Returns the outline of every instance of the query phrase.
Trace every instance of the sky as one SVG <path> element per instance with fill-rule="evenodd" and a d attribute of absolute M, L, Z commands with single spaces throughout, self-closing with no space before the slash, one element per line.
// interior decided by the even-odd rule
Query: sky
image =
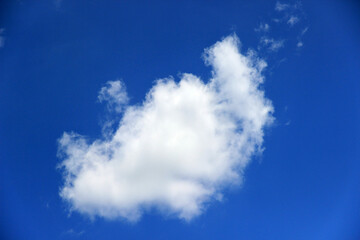
<path fill-rule="evenodd" d="M 360 82 L 360 5 L 355 1 L 135 1 L 78 1 L 58 0 L 22 1 L 0 2 L 0 239 L 9 240 L 34 239 L 327 239 L 360 239 Z"/>

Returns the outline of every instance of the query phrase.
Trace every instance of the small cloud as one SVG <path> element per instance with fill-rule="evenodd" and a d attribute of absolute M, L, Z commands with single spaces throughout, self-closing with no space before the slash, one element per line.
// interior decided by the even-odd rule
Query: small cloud
<path fill-rule="evenodd" d="M 307 32 L 309 28 L 307 27 L 304 29 L 303 30 L 301 33 L 301 37 L 302 36 Z"/>
<path fill-rule="evenodd" d="M 291 16 L 288 20 L 287 23 L 291 26 L 295 25 L 300 19 L 299 18 L 295 16 Z"/>
<path fill-rule="evenodd" d="M 303 44 L 302 38 L 308 30 L 309 28 L 307 27 L 302 30 L 297 38 L 298 41 L 296 46 L 299 48 L 300 48 L 304 45 Z"/>
<path fill-rule="evenodd" d="M 62 233 L 64 236 L 65 238 L 65 236 L 70 237 L 68 236 L 77 237 L 81 236 L 86 232 L 82 230 L 83 231 L 75 231 L 75 230 L 71 228 L 71 229 L 68 230 Z"/>
<path fill-rule="evenodd" d="M 260 23 L 259 27 L 254 29 L 256 33 L 257 32 L 268 32 L 270 28 L 270 26 L 266 23 Z"/>
<path fill-rule="evenodd" d="M 278 11 L 283 11 L 289 8 L 290 6 L 289 4 L 281 3 L 277 1 L 275 6 L 275 10 Z"/>
<path fill-rule="evenodd" d="M 281 48 L 282 48 L 284 44 L 283 45 L 284 41 L 283 40 L 275 41 L 276 40 L 272 41 L 269 47 L 270 50 L 273 51 L 277 51 Z"/>
<path fill-rule="evenodd" d="M 98 96 L 98 100 L 101 102 L 107 102 L 108 108 L 109 111 L 114 110 L 117 112 L 121 112 L 124 106 L 125 105 L 126 105 L 128 101 L 128 97 L 126 92 L 125 85 L 119 80 L 115 81 L 107 81 L 106 86 L 102 87 L 100 91 Z"/>
<path fill-rule="evenodd" d="M 281 22 L 281 20 L 277 18 L 273 18 L 272 21 L 275 21 L 273 22 L 277 23 Z"/>
<path fill-rule="evenodd" d="M 284 40 L 275 40 L 272 38 L 263 37 L 260 41 L 261 42 L 263 46 L 267 47 L 270 51 L 276 52 L 277 51 L 284 46 Z"/>

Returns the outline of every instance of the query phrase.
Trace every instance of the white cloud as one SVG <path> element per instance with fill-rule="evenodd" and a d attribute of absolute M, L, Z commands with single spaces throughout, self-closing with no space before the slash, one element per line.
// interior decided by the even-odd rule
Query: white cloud
<path fill-rule="evenodd" d="M 299 20 L 299 18 L 295 16 L 290 16 L 290 17 L 287 22 L 290 26 L 292 26 L 296 24 Z"/>
<path fill-rule="evenodd" d="M 113 109 L 118 112 L 121 112 L 123 107 L 128 103 L 129 99 L 127 95 L 125 85 L 120 81 L 107 81 L 106 86 L 101 88 L 98 98 L 100 102 L 107 102 L 109 111 L 110 110 L 114 110 Z"/>
<path fill-rule="evenodd" d="M 260 43 L 264 46 L 266 47 L 271 51 L 275 52 L 277 51 L 284 46 L 284 40 L 274 40 L 273 38 L 263 37 L 260 39 Z"/>
<path fill-rule="evenodd" d="M 303 46 L 303 42 L 299 41 L 297 44 L 298 49 L 299 48 Z"/>
<path fill-rule="evenodd" d="M 251 54 L 244 55 L 239 52 L 239 39 L 234 35 L 226 38 L 205 50 L 204 58 L 206 63 L 212 67 L 213 75 L 207 84 L 193 74 L 184 74 L 178 83 L 171 78 L 158 80 L 148 93 L 144 102 L 140 105 L 125 107 L 122 119 L 113 135 L 92 141 L 74 133 L 65 133 L 59 140 L 59 154 L 63 159 L 60 165 L 64 174 L 64 183 L 60 192 L 61 197 L 70 203 L 71 209 L 90 216 L 99 216 L 111 219 L 122 218 L 132 221 L 138 220 L 145 211 L 155 209 L 164 214 L 176 216 L 182 219 L 189 220 L 203 212 L 207 202 L 221 200 L 222 192 L 227 186 L 241 183 L 242 174 L 252 155 L 261 149 L 264 133 L 262 129 L 273 121 L 272 113 L 273 109 L 271 102 L 265 98 L 264 93 L 259 87 L 263 80 L 262 71 L 266 64 Z M 117 80 L 101 90 L 100 95 L 119 97 L 119 102 L 123 103 L 123 94 L 110 94 L 114 86 L 120 86 L 121 93 L 124 84 Z"/>

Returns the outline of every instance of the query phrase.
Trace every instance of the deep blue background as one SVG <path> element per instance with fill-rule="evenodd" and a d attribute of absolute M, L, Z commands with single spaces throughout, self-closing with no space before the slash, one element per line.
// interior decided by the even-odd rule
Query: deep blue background
<path fill-rule="evenodd" d="M 266 133 L 263 156 L 256 156 L 245 173 L 243 188 L 226 190 L 224 202 L 212 203 L 204 214 L 189 223 L 151 213 L 145 215 L 139 223 L 131 224 L 123 221 L 91 220 L 76 213 L 70 216 L 67 207 L 58 194 L 62 181 L 60 171 L 55 168 L 59 161 L 56 156 L 58 139 L 64 131 L 73 131 L 95 138 L 101 135 L 101 123 L 104 119 L 104 106 L 97 102 L 97 93 L 107 80 L 123 79 L 133 104 L 140 103 L 155 79 L 188 72 L 201 76 L 206 81 L 210 75 L 210 68 L 204 65 L 201 57 L 203 50 L 234 31 L 239 37 L 244 51 L 257 46 L 260 35 L 253 31 L 261 21 L 271 23 L 271 18 L 277 14 L 274 10 L 275 1 L 64 1 L 2 1 L 0 5 L 0 28 L 4 28 L 5 45 L 0 50 L 0 239 L 225 239 L 352 239 L 360 239 L 360 110 L 360 57 L 360 5 L 354 1 L 303 1 L 303 14 L 301 22 L 289 30 L 285 23 L 271 30 L 275 37 L 288 39 L 278 53 L 260 52 L 261 56 L 267 60 L 269 66 L 265 73 L 266 81 L 263 87 L 275 106 L 276 123 Z M 303 37 L 304 47 L 300 50 L 295 47 L 297 34 L 306 26 L 310 28 Z"/>

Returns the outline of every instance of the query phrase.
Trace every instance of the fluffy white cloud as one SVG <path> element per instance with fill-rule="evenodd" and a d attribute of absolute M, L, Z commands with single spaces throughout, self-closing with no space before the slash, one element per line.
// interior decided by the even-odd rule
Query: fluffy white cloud
<path fill-rule="evenodd" d="M 184 74 L 178 83 L 171 78 L 158 80 L 149 92 L 141 105 L 125 106 L 122 118 L 114 134 L 91 142 L 84 137 L 74 133 L 66 133 L 59 139 L 59 152 L 63 160 L 60 165 L 64 174 L 64 183 L 60 192 L 61 197 L 70 203 L 71 209 L 92 217 L 97 216 L 108 218 L 124 218 L 130 221 L 137 221 L 146 210 L 153 209 L 167 215 L 174 215 L 185 220 L 189 220 L 202 213 L 206 202 L 221 199 L 221 193 L 227 186 L 241 183 L 242 173 L 254 153 L 261 150 L 263 139 L 263 128 L 272 122 L 273 106 L 258 86 L 263 82 L 262 69 L 267 65 L 252 54 L 244 55 L 239 52 L 239 39 L 233 34 L 205 50 L 204 61 L 212 67 L 213 77 L 206 83 L 192 74 Z M 120 81 L 114 81 L 100 91 L 99 99 L 116 103 L 123 107 L 125 96 L 123 85 Z"/>

